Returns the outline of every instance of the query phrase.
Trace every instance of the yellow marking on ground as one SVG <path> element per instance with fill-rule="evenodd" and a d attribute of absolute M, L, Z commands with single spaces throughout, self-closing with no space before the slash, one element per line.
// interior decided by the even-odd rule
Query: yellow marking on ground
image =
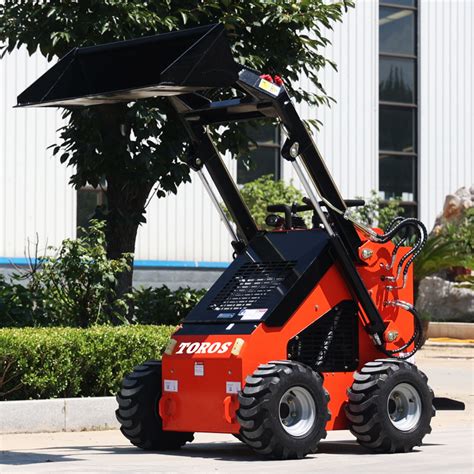
<path fill-rule="evenodd" d="M 444 337 L 441 337 L 437 338 L 429 338 L 429 341 L 435 343 L 439 342 L 440 343 L 449 343 L 470 344 L 474 344 L 474 339 L 459 339 Z"/>

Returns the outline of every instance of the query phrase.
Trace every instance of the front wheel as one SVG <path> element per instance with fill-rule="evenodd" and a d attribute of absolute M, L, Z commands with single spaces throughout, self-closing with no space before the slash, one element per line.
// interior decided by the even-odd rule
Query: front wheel
<path fill-rule="evenodd" d="M 288 361 L 274 361 L 260 365 L 254 373 L 246 379 L 246 384 L 239 396 L 240 407 L 237 413 L 237 419 L 241 426 L 240 435 L 242 440 L 259 454 L 278 459 L 301 458 L 316 451 L 319 441 L 326 436 L 325 426 L 330 417 L 328 409 L 329 396 L 323 387 L 321 376 L 304 364 Z"/>
<path fill-rule="evenodd" d="M 368 363 L 353 376 L 355 380 L 348 392 L 349 402 L 346 408 L 346 415 L 350 423 L 350 429 L 361 445 L 373 451 L 386 453 L 407 452 L 411 450 L 416 446 L 420 446 L 425 435 L 431 432 L 430 422 L 435 413 L 433 406 L 433 393 L 427 383 L 427 378 L 425 374 L 418 370 L 416 366 L 407 362 L 390 359 L 381 359 Z"/>
<path fill-rule="evenodd" d="M 117 396 L 118 408 L 116 412 L 116 416 L 121 426 L 121 431 L 132 444 L 145 450 L 171 450 L 178 449 L 187 442 L 194 439 L 193 433 L 164 431 L 162 427 L 162 420 L 158 412 L 158 403 L 162 394 L 162 373 L 161 362 L 152 360 L 138 366 L 124 378 L 121 389 Z"/>

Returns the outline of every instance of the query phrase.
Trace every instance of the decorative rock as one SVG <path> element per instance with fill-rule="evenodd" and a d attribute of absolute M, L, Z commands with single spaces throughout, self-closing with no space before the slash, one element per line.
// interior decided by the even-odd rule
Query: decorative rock
<path fill-rule="evenodd" d="M 423 279 L 420 283 L 418 297 L 415 305 L 420 313 L 428 313 L 433 321 L 455 321 L 474 322 L 474 291 L 468 288 L 463 287 L 456 283 L 444 280 L 436 276 L 431 276 Z"/>
<path fill-rule="evenodd" d="M 443 208 L 443 212 L 437 216 L 432 233 L 432 234 L 437 235 L 440 233 L 445 224 L 459 222 L 463 217 L 466 210 L 474 206 L 474 185 L 469 188 L 463 187 L 457 190 L 454 194 L 450 194 L 446 196 Z"/>

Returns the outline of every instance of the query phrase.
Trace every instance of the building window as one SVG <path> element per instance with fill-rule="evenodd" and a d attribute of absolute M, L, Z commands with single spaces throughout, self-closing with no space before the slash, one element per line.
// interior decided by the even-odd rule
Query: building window
<path fill-rule="evenodd" d="M 99 219 L 103 218 L 107 202 L 106 195 L 103 185 L 96 188 L 91 186 L 87 186 L 77 190 L 77 203 L 76 226 L 79 227 L 87 228 L 91 219 Z"/>
<path fill-rule="evenodd" d="M 415 196 L 413 190 L 416 189 L 416 161 L 414 156 L 406 156 L 385 154 L 379 156 L 380 177 L 380 181 L 383 182 L 384 196 L 385 199 L 400 198 L 404 201 L 415 202 Z"/>
<path fill-rule="evenodd" d="M 404 103 L 416 103 L 415 86 L 416 62 L 412 59 L 406 59 L 390 57 L 381 57 L 379 70 L 380 78 L 379 97 L 381 101 L 386 101 Z"/>
<path fill-rule="evenodd" d="M 406 215 L 417 216 L 417 192 L 418 154 L 417 145 L 418 113 L 417 94 L 417 0 L 380 0 L 379 17 L 379 162 L 379 191 L 383 200 L 394 198 L 401 199 Z"/>
<path fill-rule="evenodd" d="M 381 1 L 379 20 L 379 41 L 380 51 L 385 53 L 407 55 L 415 55 L 416 43 L 415 11 L 411 9 L 406 9 L 406 7 L 385 7 Z"/>
<path fill-rule="evenodd" d="M 273 175 L 275 180 L 280 179 L 281 175 L 280 142 L 280 128 L 275 125 L 263 125 L 256 128 L 250 128 L 249 135 L 252 140 L 250 153 L 247 157 L 238 159 L 237 166 L 237 184 L 243 184 L 252 181 L 266 175 Z"/>
<path fill-rule="evenodd" d="M 379 144 L 380 150 L 414 154 L 416 147 L 416 135 L 415 131 L 416 113 L 416 109 L 399 106 L 390 106 L 386 104 L 380 106 L 379 113 Z"/>

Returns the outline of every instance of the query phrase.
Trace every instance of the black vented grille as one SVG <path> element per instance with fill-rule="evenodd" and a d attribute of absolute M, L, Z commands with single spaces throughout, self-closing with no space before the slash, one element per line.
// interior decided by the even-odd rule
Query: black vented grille
<path fill-rule="evenodd" d="M 358 312 L 357 305 L 352 301 L 343 301 L 291 340 L 288 345 L 288 352 L 293 360 L 299 361 L 311 367 L 317 372 L 329 372 L 352 371 L 356 369 L 358 364 Z"/>
<path fill-rule="evenodd" d="M 269 306 L 272 294 L 277 288 L 281 284 L 290 276 L 295 265 L 296 261 L 283 261 L 281 262 L 255 262 L 245 263 L 236 273 L 233 277 L 222 289 L 213 300 L 208 309 L 214 310 L 233 311 L 250 308 L 265 308 Z"/>

